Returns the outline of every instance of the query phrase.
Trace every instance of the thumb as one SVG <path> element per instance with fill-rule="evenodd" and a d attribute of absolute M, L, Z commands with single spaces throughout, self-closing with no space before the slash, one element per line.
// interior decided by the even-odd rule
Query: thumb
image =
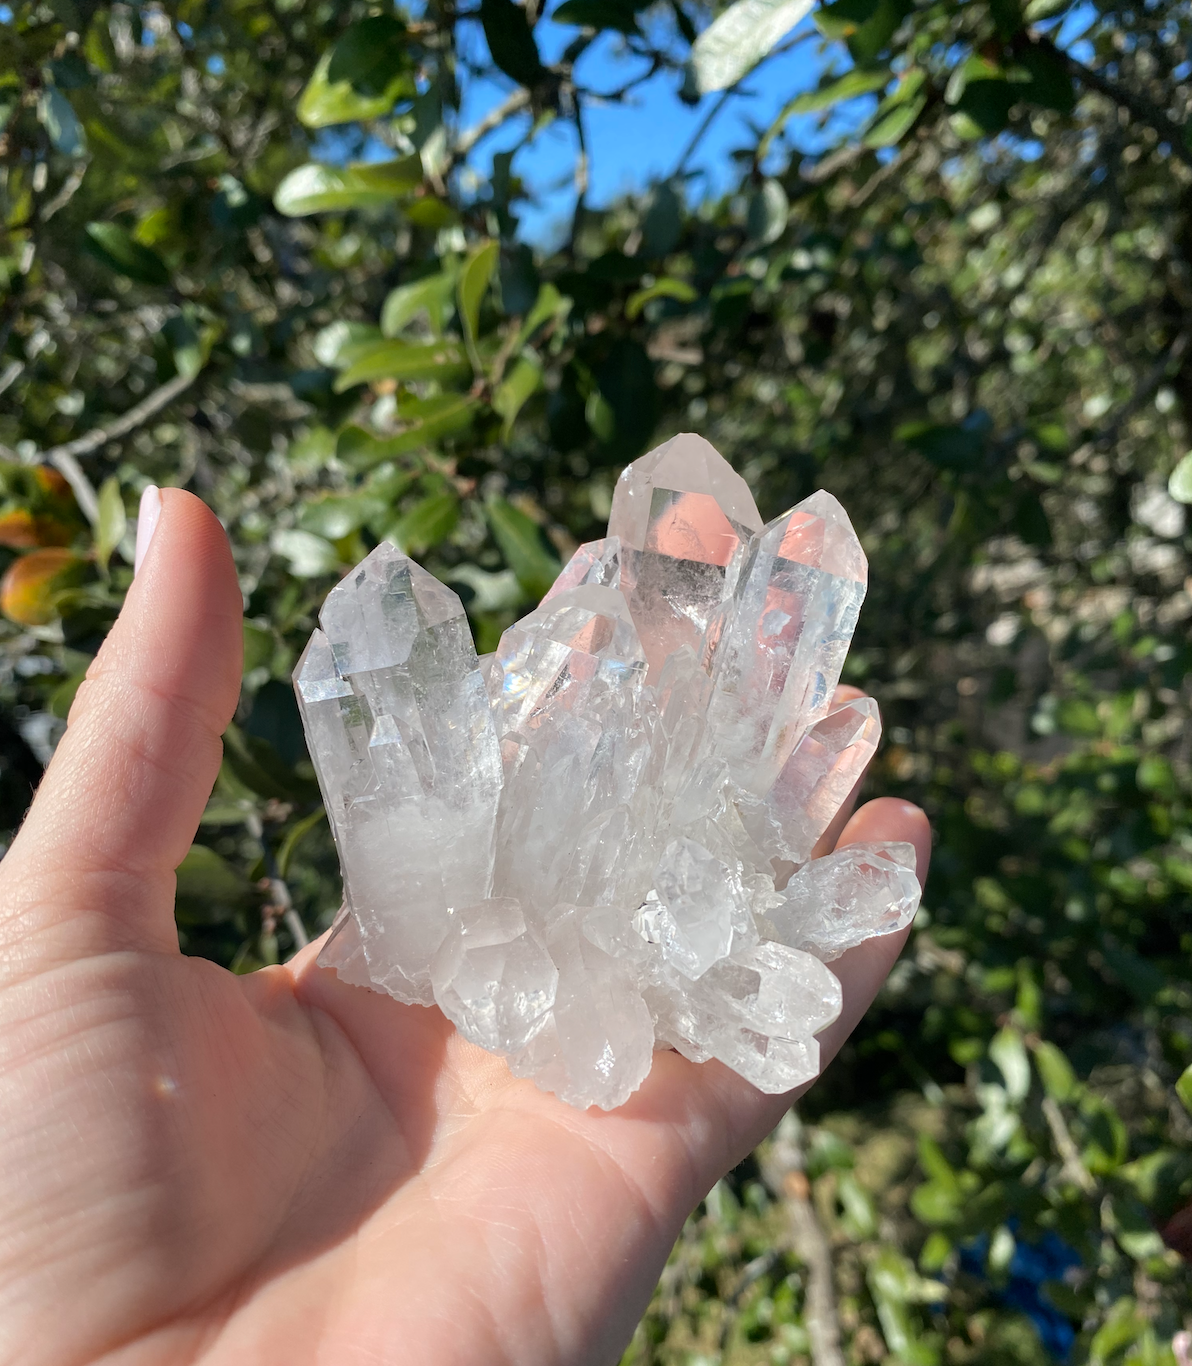
<path fill-rule="evenodd" d="M 242 660 L 241 595 L 226 535 L 212 512 L 196 497 L 180 490 L 148 490 L 143 500 L 138 555 L 143 558 L 119 616 L 81 685 L 60 743 L 21 830 L 0 867 L 0 949 L 23 945 L 18 960 L 61 961 L 116 948 L 177 949 L 173 917 L 174 871 L 189 848 L 221 762 L 221 736 L 238 702 Z M 159 514 L 146 550 L 142 547 L 156 502 Z"/>

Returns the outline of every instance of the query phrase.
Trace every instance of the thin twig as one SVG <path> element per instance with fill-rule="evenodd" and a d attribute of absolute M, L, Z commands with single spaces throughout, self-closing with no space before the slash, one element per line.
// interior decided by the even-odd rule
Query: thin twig
<path fill-rule="evenodd" d="M 1062 1174 L 1087 1194 L 1092 1195 L 1097 1188 L 1096 1183 L 1083 1161 L 1056 1101 L 1049 1096 L 1042 1101 L 1042 1110 L 1062 1161 Z"/>
<path fill-rule="evenodd" d="M 804 1318 L 813 1366 L 845 1366 L 835 1300 L 833 1263 L 830 1248 L 810 1200 L 810 1187 L 804 1170 L 805 1157 L 802 1145 L 802 1126 L 794 1111 L 790 1111 L 780 1123 L 773 1136 L 768 1154 L 762 1165 L 762 1175 L 773 1194 L 785 1204 L 788 1214 L 792 1249 L 807 1268 Z"/>
<path fill-rule="evenodd" d="M 689 161 L 697 149 L 699 144 L 714 120 L 731 97 L 737 90 L 737 86 L 732 86 L 722 92 L 709 111 L 684 149 L 672 174 L 672 180 L 681 176 L 685 173 Z"/>
<path fill-rule="evenodd" d="M 40 220 L 45 223 L 68 204 L 82 184 L 90 162 L 85 160 L 78 163 L 67 177 L 55 196 L 45 204 L 40 213 Z"/>
<path fill-rule="evenodd" d="M 531 102 L 531 92 L 525 88 L 519 88 L 471 127 L 460 134 L 450 154 L 444 174 L 460 161 L 464 159 L 482 139 L 524 109 L 528 108 Z"/>
<path fill-rule="evenodd" d="M 105 425 L 97 427 L 72 441 L 46 451 L 41 459 L 56 464 L 61 459 L 88 455 L 108 443 L 132 432 L 188 388 L 197 376 L 197 374 L 179 374 L 158 388 L 120 417 Z"/>

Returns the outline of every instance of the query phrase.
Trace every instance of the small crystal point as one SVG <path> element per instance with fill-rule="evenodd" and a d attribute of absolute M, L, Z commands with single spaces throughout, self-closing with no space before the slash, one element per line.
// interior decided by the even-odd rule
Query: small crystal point
<path fill-rule="evenodd" d="M 880 740 L 881 726 L 877 705 L 871 697 L 850 700 L 821 719 L 801 737 L 763 801 L 754 805 L 744 800 L 739 807 L 744 822 L 758 843 L 771 857 L 803 864 L 867 768 Z"/>
<path fill-rule="evenodd" d="M 632 463 L 621 475 L 614 491 L 608 534 L 620 541 L 620 581 L 647 653 L 651 679 L 656 679 L 670 653 L 687 644 L 697 656 L 703 652 L 705 632 L 721 604 L 731 595 L 749 544 L 762 523 L 746 483 L 706 440 L 692 434 L 681 434 Z"/>
<path fill-rule="evenodd" d="M 620 540 L 615 536 L 609 536 L 599 540 L 581 544 L 574 553 L 542 600 L 547 601 L 570 589 L 588 585 L 613 588 L 620 588 Z"/>
<path fill-rule="evenodd" d="M 842 508 L 832 496 L 820 491 L 768 525 L 757 540 L 722 632 L 715 660 L 715 690 L 709 713 L 720 751 L 728 757 L 736 781 L 758 794 L 768 791 L 804 732 L 829 710 L 865 592 L 868 571 L 862 549 Z"/>
<path fill-rule="evenodd" d="M 810 862 L 790 878 L 782 904 L 770 910 L 767 919 L 780 943 L 811 953 L 826 963 L 871 937 L 894 933 L 911 924 L 920 902 L 920 888 L 915 872 L 916 852 L 910 843 L 897 842 L 888 844 L 861 843 L 849 845 L 826 857 Z"/>

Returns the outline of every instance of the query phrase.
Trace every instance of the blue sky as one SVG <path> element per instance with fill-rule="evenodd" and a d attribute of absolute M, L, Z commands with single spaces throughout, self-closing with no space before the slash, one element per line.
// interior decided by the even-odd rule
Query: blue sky
<path fill-rule="evenodd" d="M 707 95 L 694 107 L 679 100 L 680 73 L 662 71 L 633 91 L 623 104 L 585 103 L 585 126 L 591 165 L 589 204 L 603 206 L 627 192 L 638 191 L 675 170 L 683 150 L 719 96 Z M 755 145 L 750 123 L 764 129 L 792 95 L 814 87 L 826 62 L 842 64 L 840 45 L 824 46 L 809 20 L 794 33 L 803 41 L 759 66 L 716 117 L 689 166 L 698 174 L 687 183 L 691 199 L 724 192 L 735 180 L 732 151 Z M 516 157 L 513 170 L 535 191 L 536 202 L 518 205 L 522 237 L 545 244 L 569 218 L 576 198 L 571 178 L 578 151 L 573 123 L 561 121 L 539 133 Z M 612 90 L 649 66 L 629 52 L 619 34 L 605 33 L 583 55 L 575 68 L 578 83 L 593 90 Z M 460 125 L 468 128 L 509 94 L 514 85 L 490 80 L 472 80 L 465 85 Z M 529 116 L 512 120 L 478 146 L 469 162 L 487 178 L 493 154 L 517 146 L 529 128 Z M 545 62 L 553 61 L 578 31 L 544 18 L 534 30 Z M 799 145 L 811 150 L 825 141 L 814 116 L 804 116 L 789 125 Z M 460 37 L 465 54 L 486 63 L 487 55 L 480 25 L 468 25 Z"/>

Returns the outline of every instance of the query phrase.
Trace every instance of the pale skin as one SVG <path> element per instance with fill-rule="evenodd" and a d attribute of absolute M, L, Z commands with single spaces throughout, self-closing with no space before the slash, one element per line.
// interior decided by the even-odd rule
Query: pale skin
<path fill-rule="evenodd" d="M 709 1187 L 767 1134 L 795 1098 L 764 1096 L 718 1063 L 697 1066 L 670 1052 L 658 1053 L 646 1085 L 615 1113 L 571 1110 L 460 1038 L 440 1014 L 345 985 L 315 964 L 316 943 L 287 964 L 242 977 L 179 953 L 173 918 L 174 871 L 190 844 L 221 759 L 220 736 L 237 703 L 241 672 L 241 596 L 223 529 L 197 498 L 167 490 L 157 530 L 118 621 L 79 692 L 66 733 L 19 836 L 0 866 L 0 1362 L 36 1366 L 102 1363 L 369 1364 L 565 1366 L 614 1364 L 631 1335 L 683 1220 Z M 820 1037 L 827 1061 L 863 1015 L 902 947 L 895 935 L 860 946 L 833 965 L 844 985 L 844 1015 Z M 931 842 L 924 814 L 905 803 L 882 798 L 839 820 L 822 847 L 873 839 L 912 841 L 924 877 Z"/>

